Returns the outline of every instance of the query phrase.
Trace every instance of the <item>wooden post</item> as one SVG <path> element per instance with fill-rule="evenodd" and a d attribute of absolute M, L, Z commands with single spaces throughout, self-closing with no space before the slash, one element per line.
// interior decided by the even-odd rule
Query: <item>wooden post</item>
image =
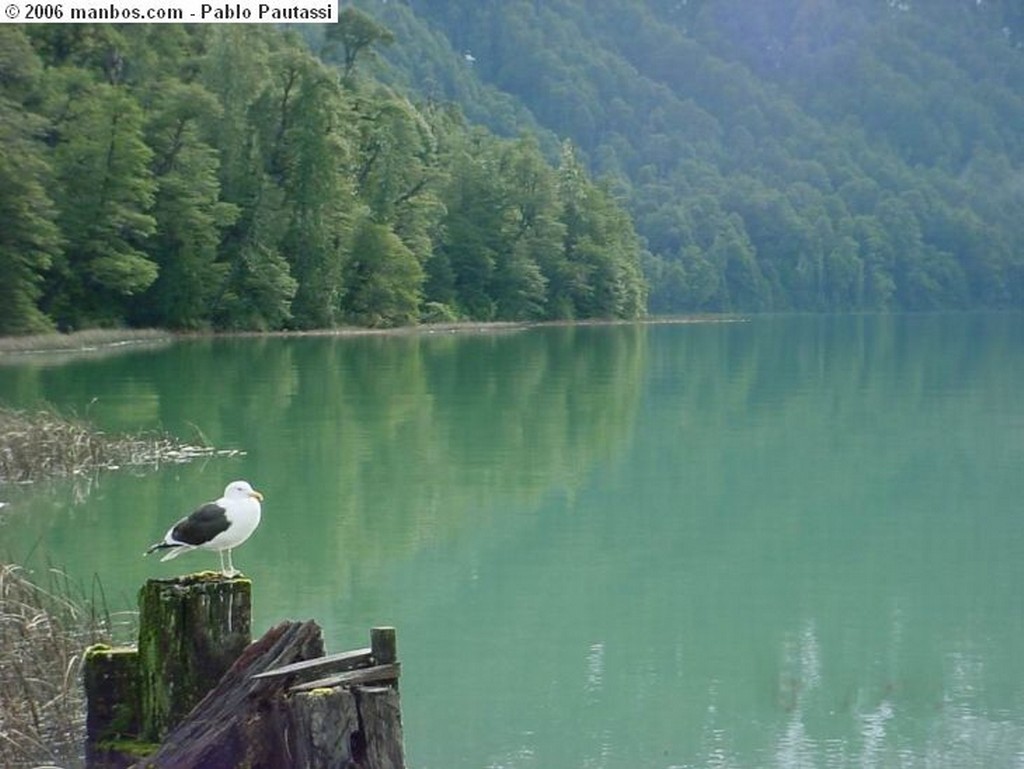
<path fill-rule="evenodd" d="M 371 653 L 377 665 L 391 664 L 397 661 L 397 648 L 396 629 L 392 627 L 375 627 L 370 630 L 371 646 Z"/>
<path fill-rule="evenodd" d="M 176 578 L 147 581 L 140 592 L 140 631 L 139 644 L 141 737 L 145 740 L 157 742 L 186 715 L 219 681 L 251 641 L 251 581 L 238 578 L 226 579 L 213 571 Z"/>
<path fill-rule="evenodd" d="M 404 769 L 404 746 L 397 678 L 399 668 L 395 627 L 376 627 L 371 629 L 369 655 L 364 654 L 358 662 L 354 656 L 337 655 L 332 659 L 326 658 L 318 665 L 316 659 L 301 667 L 292 666 L 292 675 L 322 675 L 326 667 L 344 668 L 341 672 L 292 685 L 284 706 L 285 731 L 289 736 L 289 754 L 295 757 L 294 767 L 304 769 L 331 769 L 335 767 L 365 767 L 369 769 Z"/>
<path fill-rule="evenodd" d="M 86 758 L 88 767 L 116 769 L 153 750 L 166 732 L 180 721 L 217 682 L 251 640 L 251 583 L 244 579 L 226 579 L 212 571 L 171 579 L 149 580 L 139 592 L 139 640 L 137 648 L 113 648 L 102 645 L 90 647 L 84 655 L 83 669 L 87 708 Z"/>
<path fill-rule="evenodd" d="M 114 648 L 101 643 L 87 648 L 83 657 L 84 690 L 88 704 L 86 719 L 86 764 L 90 767 L 105 767 L 109 769 L 119 769 L 128 765 L 137 757 L 130 754 L 125 743 L 135 739 L 139 732 L 138 671 L 138 654 L 135 648 Z"/>
<path fill-rule="evenodd" d="M 334 767 L 349 767 L 355 765 L 357 752 L 363 743 L 360 731 L 359 713 L 355 696 L 351 690 L 336 687 L 317 689 L 288 696 L 281 714 L 287 736 L 287 754 L 293 757 L 293 767 L 304 769 L 330 769 Z"/>

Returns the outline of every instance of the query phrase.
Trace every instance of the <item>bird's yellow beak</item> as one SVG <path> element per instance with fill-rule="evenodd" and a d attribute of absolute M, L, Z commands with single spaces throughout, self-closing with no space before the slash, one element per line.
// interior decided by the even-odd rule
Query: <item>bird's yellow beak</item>
<path fill-rule="evenodd" d="M 254 490 L 250 492 L 249 496 L 256 499 L 261 502 L 263 501 L 264 497 L 259 491 Z"/>

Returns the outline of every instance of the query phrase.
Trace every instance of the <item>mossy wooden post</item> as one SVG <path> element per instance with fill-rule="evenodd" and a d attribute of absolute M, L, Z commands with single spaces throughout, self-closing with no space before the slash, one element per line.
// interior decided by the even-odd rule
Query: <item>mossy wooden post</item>
<path fill-rule="evenodd" d="M 157 742 L 186 715 L 219 681 L 251 641 L 251 581 L 243 578 L 226 579 L 218 574 L 210 572 L 171 579 L 149 580 L 140 591 L 139 677 L 140 735 L 143 739 Z"/>
<path fill-rule="evenodd" d="M 86 759 L 89 767 L 112 769 L 123 767 L 156 748 L 156 744 L 212 689 L 251 641 L 251 582 L 246 579 L 227 579 L 216 573 L 205 572 L 171 579 L 149 580 L 139 592 L 139 639 L 137 649 L 96 645 L 86 650 L 83 667 L 87 707 Z"/>
<path fill-rule="evenodd" d="M 104 644 L 97 644 L 86 649 L 83 662 L 84 688 L 88 704 L 86 719 L 86 766 L 110 769 L 128 766 L 135 759 L 122 748 L 124 741 L 134 740 L 139 731 L 138 708 L 138 654 L 136 648 L 122 647 L 111 647 Z"/>

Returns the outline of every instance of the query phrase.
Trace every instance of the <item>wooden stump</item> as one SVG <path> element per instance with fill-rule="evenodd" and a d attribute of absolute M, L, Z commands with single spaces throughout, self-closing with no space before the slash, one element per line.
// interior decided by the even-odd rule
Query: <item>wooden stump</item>
<path fill-rule="evenodd" d="M 83 665 L 85 694 L 88 704 L 86 720 L 86 766 L 119 769 L 130 764 L 136 758 L 113 746 L 122 746 L 126 740 L 134 740 L 139 733 L 139 719 L 138 654 L 135 648 L 115 648 L 100 644 L 89 647 L 85 652 Z"/>
<path fill-rule="evenodd" d="M 251 582 L 246 579 L 226 579 L 213 571 L 170 579 L 148 580 L 141 590 L 139 599 L 140 613 L 139 663 L 140 675 L 141 738 L 157 742 L 190 711 L 217 683 L 251 641 Z"/>
<path fill-rule="evenodd" d="M 140 624 L 138 648 L 115 648 L 99 645 L 89 648 L 83 657 L 84 681 L 87 703 L 87 729 L 86 750 L 87 766 L 99 769 L 120 769 L 153 749 L 164 734 L 181 720 L 218 681 L 251 640 L 251 583 L 244 579 L 226 579 L 217 573 L 205 572 L 173 579 L 149 580 L 139 592 Z"/>
<path fill-rule="evenodd" d="M 294 757 L 294 766 L 304 769 L 332 769 L 336 767 L 346 768 L 356 766 L 356 755 L 361 752 L 362 740 L 359 730 L 359 715 L 355 694 L 349 690 L 336 687 L 314 690 L 290 695 L 279 707 L 278 719 L 288 731 L 287 748 L 289 754 Z"/>
<path fill-rule="evenodd" d="M 395 686 L 355 686 L 351 688 L 336 686 L 292 693 L 282 701 L 278 718 L 287 736 L 287 755 L 292 757 L 294 769 L 404 769 L 404 750 L 399 695 Z"/>
<path fill-rule="evenodd" d="M 325 656 L 321 630 L 315 622 L 283 622 L 250 644 L 251 583 L 244 579 L 226 579 L 217 574 L 205 573 L 167 580 L 149 580 L 140 592 L 140 636 L 137 650 L 95 646 L 86 651 L 84 669 L 87 704 L 87 766 L 91 769 L 151 769 L 368 769 L 405 769 L 397 679 L 400 672 L 394 628 L 373 628 L 369 648 Z"/>

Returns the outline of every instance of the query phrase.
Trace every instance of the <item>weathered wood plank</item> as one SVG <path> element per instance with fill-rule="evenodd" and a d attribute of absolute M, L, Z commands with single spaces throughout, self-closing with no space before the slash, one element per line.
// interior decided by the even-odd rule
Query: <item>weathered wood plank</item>
<path fill-rule="evenodd" d="M 394 681 L 399 678 L 401 664 L 396 662 L 388 664 L 359 669 L 303 683 L 290 687 L 289 691 L 294 693 L 341 686 L 351 686 Z"/>
<path fill-rule="evenodd" d="M 304 675 L 327 672 L 338 673 L 376 665 L 389 664 L 397 660 L 396 628 L 390 627 L 376 627 L 371 629 L 371 647 L 328 655 L 318 659 L 304 661 L 255 675 L 254 678 L 269 678 L 290 675 Z"/>
<path fill-rule="evenodd" d="M 253 679 L 270 678 L 283 676 L 329 672 L 342 672 L 372 665 L 371 648 L 364 648 L 345 652 L 328 655 L 312 660 L 306 660 L 254 675 Z"/>

